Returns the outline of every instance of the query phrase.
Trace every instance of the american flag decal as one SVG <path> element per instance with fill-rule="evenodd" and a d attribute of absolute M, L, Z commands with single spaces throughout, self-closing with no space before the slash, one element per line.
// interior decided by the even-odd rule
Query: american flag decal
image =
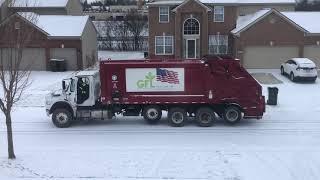
<path fill-rule="evenodd" d="M 178 73 L 174 71 L 170 71 L 165 69 L 157 68 L 157 75 L 156 77 L 157 81 L 164 82 L 166 82 L 170 84 L 179 84 L 179 82 Z"/>

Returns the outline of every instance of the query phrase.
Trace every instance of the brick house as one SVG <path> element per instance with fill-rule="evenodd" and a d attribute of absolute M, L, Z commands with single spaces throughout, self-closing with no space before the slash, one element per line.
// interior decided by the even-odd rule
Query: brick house
<path fill-rule="evenodd" d="M 80 0 L 0 0 L 0 21 L 13 14 L 17 12 L 33 12 L 42 15 L 82 15 L 83 13 L 82 4 L 81 6 Z"/>
<path fill-rule="evenodd" d="M 307 26 L 315 23 L 311 22 L 304 23 L 298 21 L 305 18 L 309 18 L 311 14 L 294 12 L 295 0 L 187 0 L 176 0 L 172 1 L 168 0 L 155 0 L 148 3 L 149 9 L 149 58 L 185 58 L 190 59 L 199 58 L 208 54 L 227 54 L 239 58 L 246 68 L 279 68 L 280 63 L 291 57 L 301 57 L 305 56 L 320 61 L 318 54 L 319 49 L 318 33 L 316 29 L 313 33 Z M 312 16 L 318 16 L 315 12 Z"/>
<path fill-rule="evenodd" d="M 6 58 L 9 54 L 10 49 L 12 49 L 12 38 L 18 37 L 19 31 L 30 32 L 31 42 L 27 44 L 22 53 L 22 62 L 21 69 L 27 66 L 31 66 L 31 70 L 50 70 L 50 61 L 54 59 L 65 60 L 67 70 L 79 70 L 88 67 L 97 61 L 97 32 L 92 22 L 89 18 L 89 16 L 76 16 L 54 15 L 37 15 L 33 13 L 15 13 L 0 24 L 0 29 L 13 24 L 15 29 L 8 37 L 0 36 L 0 56 L 6 65 L 6 61 L 11 59 Z M 35 21 L 30 21 L 31 14 L 33 14 Z"/>

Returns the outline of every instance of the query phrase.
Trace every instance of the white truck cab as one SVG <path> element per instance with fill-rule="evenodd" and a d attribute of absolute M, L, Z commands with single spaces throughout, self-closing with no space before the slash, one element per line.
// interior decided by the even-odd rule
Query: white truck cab
<path fill-rule="evenodd" d="M 102 119 L 109 118 L 110 114 L 106 111 L 103 110 L 102 106 L 100 106 L 100 79 L 98 71 L 81 71 L 75 75 L 70 78 L 62 80 L 62 89 L 51 93 L 46 96 L 45 100 L 46 104 L 45 104 L 47 115 L 52 115 L 52 120 L 54 124 L 58 127 L 69 127 L 73 120 L 80 118 L 100 118 Z"/>

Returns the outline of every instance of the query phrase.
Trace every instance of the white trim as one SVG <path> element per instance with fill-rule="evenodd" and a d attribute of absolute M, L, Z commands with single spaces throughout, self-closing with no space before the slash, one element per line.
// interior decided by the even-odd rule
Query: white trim
<path fill-rule="evenodd" d="M 191 17 L 186 19 L 185 19 L 183 23 L 183 30 L 182 28 L 183 33 L 182 31 L 183 36 L 200 36 L 201 32 L 201 26 L 200 22 L 197 18 Z M 197 21 L 199 26 L 199 34 L 184 34 L 184 30 L 185 24 L 187 20 L 190 20 L 188 19 L 193 19 Z"/>
<path fill-rule="evenodd" d="M 154 42 L 155 51 L 155 55 L 173 55 L 174 53 L 174 36 L 170 35 L 163 35 L 161 36 L 155 36 L 155 42 L 154 40 L 155 44 Z M 165 45 L 166 47 L 165 42 L 165 37 L 171 37 L 172 41 L 171 44 L 172 42 L 172 53 L 165 53 Z M 162 46 L 163 48 L 163 53 L 157 53 L 157 48 L 156 39 L 159 37 L 160 37 L 164 38 Z"/>
<path fill-rule="evenodd" d="M 170 7 L 168 6 L 159 6 L 158 10 L 159 12 L 159 17 L 157 18 L 159 18 L 158 22 L 161 23 L 169 23 L 170 21 Z M 161 13 L 160 9 L 162 8 L 167 8 L 168 14 L 161 14 Z M 168 20 L 166 21 L 161 21 L 161 20 L 160 16 L 163 15 L 161 16 L 167 15 L 168 16 Z"/>
<path fill-rule="evenodd" d="M 213 10 L 214 8 L 213 13 L 213 21 L 216 22 L 221 22 L 219 23 L 224 22 L 225 18 L 225 7 L 223 6 L 214 6 Z M 223 17 L 223 20 L 220 21 L 216 20 L 215 16 L 216 18 L 216 15 L 222 15 L 217 13 L 216 12 L 215 8 L 219 8 L 218 7 L 222 8 L 221 7 L 223 8 L 223 15 L 222 13 Z"/>
<path fill-rule="evenodd" d="M 193 0 L 194 1 L 200 5 L 204 8 L 205 8 L 207 12 L 211 11 L 211 8 L 210 8 L 203 3 L 198 0 Z M 183 2 L 171 11 L 175 12 L 181 7 L 186 4 L 190 1 L 192 0 L 186 0 L 184 1 Z"/>

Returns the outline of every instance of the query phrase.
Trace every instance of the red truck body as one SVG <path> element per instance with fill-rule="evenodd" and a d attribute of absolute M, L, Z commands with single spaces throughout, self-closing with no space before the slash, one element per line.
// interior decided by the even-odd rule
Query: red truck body
<path fill-rule="evenodd" d="M 235 105 L 239 106 L 244 114 L 244 118 L 261 118 L 265 110 L 265 99 L 262 93 L 262 88 L 260 84 L 240 65 L 239 61 L 227 59 L 221 60 L 208 60 L 199 59 L 195 60 L 154 60 L 150 61 L 146 60 L 104 61 L 100 62 L 101 100 L 102 104 L 107 106 L 115 104 L 122 105 L 142 105 L 151 104 L 167 106 L 165 105 L 193 105 L 197 106 L 206 105 L 210 106 Z"/>

